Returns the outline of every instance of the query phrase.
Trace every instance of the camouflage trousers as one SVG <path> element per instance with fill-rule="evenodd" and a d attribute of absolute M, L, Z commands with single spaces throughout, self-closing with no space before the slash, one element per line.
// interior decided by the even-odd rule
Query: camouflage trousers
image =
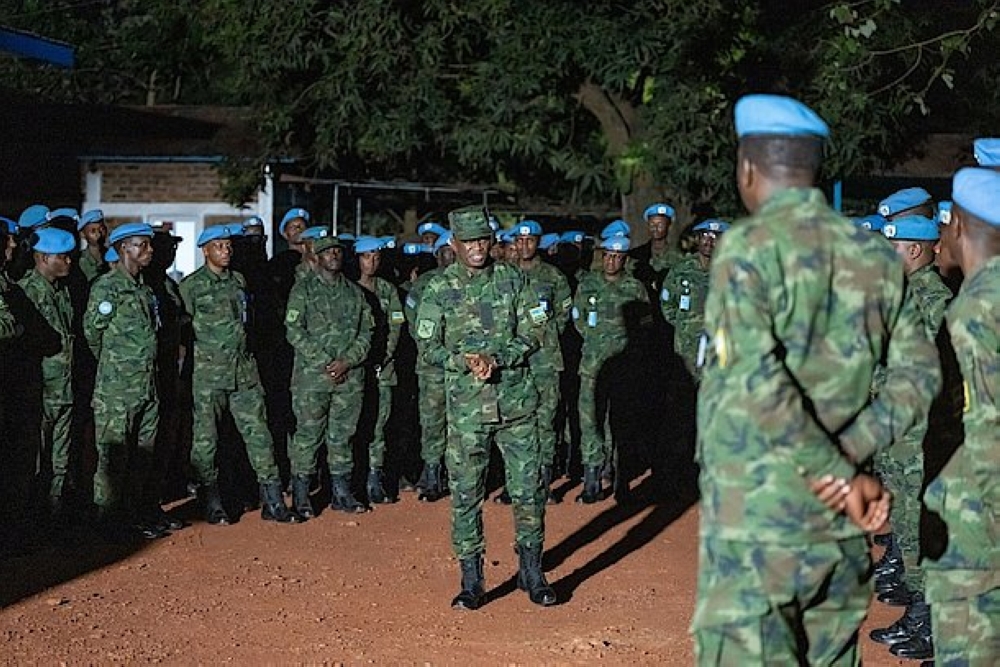
<path fill-rule="evenodd" d="M 880 460 L 882 477 L 894 497 L 890 517 L 892 531 L 903 558 L 905 571 L 904 580 L 909 590 L 915 592 L 924 590 L 924 576 L 920 563 L 920 524 L 922 504 L 921 497 L 924 473 L 924 460 L 922 446 L 924 429 L 918 434 L 908 434 L 883 455 Z"/>
<path fill-rule="evenodd" d="M 235 391 L 196 387 L 194 391 L 193 425 L 192 430 L 191 463 L 198 481 L 203 484 L 218 482 L 218 467 L 216 461 L 218 449 L 218 424 L 227 412 L 231 413 L 234 423 L 245 444 L 249 460 L 259 483 L 279 481 L 279 476 L 274 455 L 272 438 L 265 417 L 265 399 L 262 387 L 258 385 L 251 388 Z"/>
<path fill-rule="evenodd" d="M 486 491 L 486 480 L 491 444 L 495 441 L 504 459 L 507 490 L 512 500 L 516 544 L 520 546 L 542 546 L 544 539 L 545 498 L 542 484 L 538 442 L 534 415 L 502 424 L 484 425 L 463 424 L 464 414 L 456 414 L 449 417 L 446 462 L 450 477 L 452 509 L 452 544 L 455 555 L 460 559 L 471 557 L 485 552 L 482 512 Z"/>
<path fill-rule="evenodd" d="M 386 447 L 386 427 L 391 413 L 393 394 L 393 385 L 378 382 L 377 387 L 377 399 L 378 403 L 373 436 L 369 448 L 369 469 L 383 469 Z"/>
<path fill-rule="evenodd" d="M 141 510 L 156 500 L 156 475 L 153 469 L 155 438 L 158 426 L 158 399 L 153 391 L 137 398 L 124 386 L 121 391 L 110 393 L 95 391 L 93 402 L 97 458 L 93 489 L 94 502 L 100 512 L 107 513 L 119 510 Z"/>
<path fill-rule="evenodd" d="M 537 413 L 537 429 L 540 446 L 540 459 L 542 465 L 553 465 L 555 461 L 558 438 L 556 427 L 556 419 L 560 401 L 560 379 L 558 370 L 547 373 L 536 371 L 532 371 L 535 384 L 538 390 L 539 398 Z"/>
<path fill-rule="evenodd" d="M 48 484 L 48 494 L 50 498 L 60 498 L 63 494 L 64 486 L 70 462 L 71 431 L 73 411 L 72 404 L 43 400 L 40 435 L 41 443 L 39 460 L 40 464 L 41 481 Z"/>
<path fill-rule="evenodd" d="M 445 453 L 446 445 L 446 398 L 443 372 L 433 368 L 417 367 L 418 389 L 418 405 L 421 430 L 421 457 L 424 462 L 431 463 L 440 462 Z"/>
<path fill-rule="evenodd" d="M 716 667 L 743 667 L 747 665 L 859 665 L 858 630 L 865 617 L 871 593 L 870 575 L 871 561 L 864 537 L 801 546 L 737 542 L 702 536 L 696 608 L 692 624 L 697 664 Z"/>
<path fill-rule="evenodd" d="M 582 464 L 586 467 L 600 467 L 612 460 L 612 439 L 609 432 L 610 428 L 608 419 L 610 407 L 607 394 L 596 376 L 580 374 L 580 382 L 578 410 L 579 414 Z"/>
<path fill-rule="evenodd" d="M 928 597 L 931 602 L 932 625 L 934 636 L 934 664 L 940 667 L 993 667 L 1000 664 L 1000 589 L 997 572 L 964 570 L 939 570 L 928 567 L 927 574 Z M 983 582 L 981 593 L 970 592 L 970 585 L 974 587 L 974 582 Z"/>
<path fill-rule="evenodd" d="M 293 388 L 293 407 L 296 419 L 296 427 L 288 452 L 292 475 L 311 475 L 316 472 L 319 450 L 326 441 L 328 469 L 331 475 L 351 475 L 353 468 L 353 454 L 351 440 L 356 431 L 363 403 L 363 383 L 352 378 L 344 385 L 331 390 L 303 389 Z M 356 370 L 351 373 L 361 373 Z"/>

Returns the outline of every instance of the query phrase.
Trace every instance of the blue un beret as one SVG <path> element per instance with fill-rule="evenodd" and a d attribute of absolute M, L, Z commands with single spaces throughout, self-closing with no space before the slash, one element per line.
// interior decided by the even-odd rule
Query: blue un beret
<path fill-rule="evenodd" d="M 432 247 L 432 250 L 435 254 L 445 246 L 448 245 L 453 236 L 452 232 L 446 229 L 436 240 Z"/>
<path fill-rule="evenodd" d="M 937 241 L 940 237 L 937 221 L 918 215 L 906 215 L 886 223 L 881 233 L 888 239 L 893 240 L 920 241 Z"/>
<path fill-rule="evenodd" d="M 1000 226 L 1000 171 L 982 168 L 963 168 L 956 173 L 953 180 L 952 201 L 963 209 L 983 221 L 993 226 Z"/>
<path fill-rule="evenodd" d="M 299 237 L 300 241 L 312 240 L 314 241 L 318 239 L 326 237 L 330 234 L 330 230 L 325 226 L 320 225 L 309 227 L 302 231 Z"/>
<path fill-rule="evenodd" d="M 212 241 L 232 238 L 233 235 L 229 225 L 214 225 L 206 228 L 199 236 L 196 243 L 197 247 L 202 247 Z"/>
<path fill-rule="evenodd" d="M 152 238 L 154 234 L 153 228 L 147 223 L 136 222 L 134 223 L 126 223 L 119 226 L 112 231 L 109 238 L 109 243 L 114 244 L 123 239 L 135 236 L 144 236 Z"/>
<path fill-rule="evenodd" d="M 651 217 L 656 216 L 664 216 L 669 218 L 672 220 L 675 216 L 675 211 L 669 204 L 661 203 L 651 204 L 643 213 L 644 220 L 648 222 Z"/>
<path fill-rule="evenodd" d="M 338 234 L 336 238 L 344 244 L 353 245 L 356 241 L 355 235 L 347 232 Z"/>
<path fill-rule="evenodd" d="M 433 252 L 432 247 L 418 243 L 405 243 L 402 248 L 403 255 L 414 256 L 424 253 L 429 253 Z"/>
<path fill-rule="evenodd" d="M 583 243 L 586 237 L 585 233 L 581 231 L 568 231 L 561 234 L 559 239 L 561 243 Z"/>
<path fill-rule="evenodd" d="M 105 221 L 104 220 L 104 215 L 102 210 L 98 209 L 92 209 L 83 213 L 80 217 L 77 226 L 78 231 L 82 230 L 86 225 Z"/>
<path fill-rule="evenodd" d="M 79 221 L 79 215 L 76 209 L 70 208 L 60 208 L 49 211 L 46 215 L 46 221 L 52 221 L 61 218 L 66 218 L 72 220 L 77 224 Z"/>
<path fill-rule="evenodd" d="M 974 154 L 978 164 L 982 167 L 1000 167 L 1000 138 L 980 138 L 974 140 Z"/>
<path fill-rule="evenodd" d="M 512 236 L 541 236 L 543 232 L 540 224 L 533 220 L 525 220 L 518 223 L 512 229 Z"/>
<path fill-rule="evenodd" d="M 608 239 L 614 237 L 630 237 L 630 228 L 627 222 L 621 219 L 618 219 L 609 224 L 602 230 L 600 235 L 602 239 Z"/>
<path fill-rule="evenodd" d="M 736 133 L 739 138 L 756 135 L 813 136 L 824 138 L 829 137 L 829 127 L 812 109 L 795 99 L 784 96 L 764 94 L 752 94 L 743 97 L 737 101 L 734 111 Z"/>
<path fill-rule="evenodd" d="M 34 232 L 34 241 L 31 248 L 36 252 L 47 254 L 60 254 L 72 252 L 76 247 L 76 239 L 73 234 L 58 228 L 43 228 Z"/>
<path fill-rule="evenodd" d="M 255 215 L 248 218 L 241 223 L 244 229 L 252 227 L 264 227 L 265 223 L 261 217 Z"/>
<path fill-rule="evenodd" d="M 49 211 L 48 207 L 40 204 L 35 204 L 26 208 L 19 216 L 18 223 L 21 228 L 30 229 L 47 222 L 47 215 Z"/>
<path fill-rule="evenodd" d="M 286 226 L 292 219 L 301 218 L 307 226 L 311 218 L 311 217 L 308 211 L 303 208 L 293 208 L 285 213 L 279 225 L 279 233 L 283 234 Z"/>
<path fill-rule="evenodd" d="M 881 232 L 888 221 L 883 215 L 877 213 L 866 216 L 852 219 L 852 220 L 857 227 L 874 232 Z"/>
<path fill-rule="evenodd" d="M 561 235 L 554 233 L 541 235 L 538 246 L 539 250 L 548 250 L 555 245 L 557 245 L 560 241 Z"/>
<path fill-rule="evenodd" d="M 603 241 L 600 247 L 606 251 L 623 252 L 623 253 L 629 251 L 630 247 L 630 239 L 626 236 L 612 236 Z"/>
<path fill-rule="evenodd" d="M 947 200 L 938 203 L 937 210 L 938 210 L 937 217 L 937 221 L 939 225 L 945 225 L 950 224 L 951 216 L 952 202 Z"/>
<path fill-rule="evenodd" d="M 730 226 L 729 223 L 715 219 L 710 219 L 700 222 L 692 228 L 692 231 L 698 232 L 707 231 L 722 233 L 727 232 Z"/>
<path fill-rule="evenodd" d="M 436 222 L 426 222 L 418 226 L 417 230 L 418 234 L 422 235 L 426 233 L 432 233 L 439 236 L 448 230 Z"/>
<path fill-rule="evenodd" d="M 356 253 L 376 252 L 382 250 L 383 246 L 379 238 L 368 236 L 361 236 L 356 239 L 354 249 Z"/>
<path fill-rule="evenodd" d="M 110 263 L 119 261 L 119 256 L 117 252 L 114 247 L 110 247 L 104 254 L 104 258 L 105 262 Z"/>
<path fill-rule="evenodd" d="M 18 224 L 14 221 L 8 218 L 0 216 L 0 226 L 2 226 L 8 236 L 14 236 L 18 234 L 20 228 Z"/>
<path fill-rule="evenodd" d="M 925 189 L 918 187 L 913 187 L 900 190 L 881 201 L 878 208 L 878 213 L 886 217 L 897 214 L 901 212 L 927 203 L 931 201 L 931 196 Z"/>
<path fill-rule="evenodd" d="M 396 238 L 393 236 L 384 236 L 378 238 L 379 241 L 383 249 L 396 249 Z"/>

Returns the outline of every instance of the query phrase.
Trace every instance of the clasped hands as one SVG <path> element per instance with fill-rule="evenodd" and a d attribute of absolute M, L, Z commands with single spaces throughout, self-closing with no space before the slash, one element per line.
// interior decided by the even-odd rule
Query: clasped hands
<path fill-rule="evenodd" d="M 494 371 L 498 368 L 498 364 L 492 356 L 481 353 L 465 353 L 463 356 L 466 364 L 470 371 L 477 379 L 485 381 L 491 377 Z"/>
<path fill-rule="evenodd" d="M 877 532 L 884 526 L 888 518 L 892 500 L 892 495 L 875 477 L 865 474 L 858 474 L 853 479 L 835 478 L 831 474 L 810 482 L 810 488 L 820 501 L 830 509 L 839 513 L 844 511 L 852 522 L 866 532 Z"/>

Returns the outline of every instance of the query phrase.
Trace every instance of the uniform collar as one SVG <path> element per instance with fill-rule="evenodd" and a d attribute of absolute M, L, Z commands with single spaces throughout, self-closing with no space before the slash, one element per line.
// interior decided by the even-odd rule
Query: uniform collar
<path fill-rule="evenodd" d="M 794 204 L 807 203 L 826 204 L 826 198 L 822 191 L 817 188 L 792 187 L 779 190 L 772 195 L 757 211 L 757 215 L 766 214 L 773 210 Z"/>

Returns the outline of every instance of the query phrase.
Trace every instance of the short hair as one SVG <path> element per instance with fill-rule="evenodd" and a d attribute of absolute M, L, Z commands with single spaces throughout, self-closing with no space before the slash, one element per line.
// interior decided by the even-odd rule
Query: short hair
<path fill-rule="evenodd" d="M 819 171 L 822 160 L 823 148 L 823 141 L 820 137 L 810 136 L 768 135 L 751 135 L 742 138 L 739 143 L 742 155 L 767 175 L 775 175 L 791 172 L 798 176 L 808 176 L 814 179 Z"/>

